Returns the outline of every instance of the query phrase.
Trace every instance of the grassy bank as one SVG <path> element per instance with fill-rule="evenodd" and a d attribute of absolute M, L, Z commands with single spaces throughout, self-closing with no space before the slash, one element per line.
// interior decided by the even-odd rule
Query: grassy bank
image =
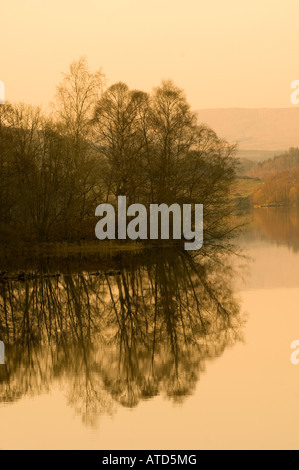
<path fill-rule="evenodd" d="M 0 260 L 5 260 L 15 258 L 32 258 L 39 259 L 62 258 L 101 256 L 113 256 L 119 253 L 132 253 L 141 252 L 157 248 L 180 248 L 183 243 L 170 241 L 156 242 L 146 241 L 142 242 L 126 241 L 121 242 L 117 240 L 111 241 L 82 242 L 74 243 L 62 242 L 33 244 L 25 243 L 14 245 L 4 244 L 0 245 Z"/>

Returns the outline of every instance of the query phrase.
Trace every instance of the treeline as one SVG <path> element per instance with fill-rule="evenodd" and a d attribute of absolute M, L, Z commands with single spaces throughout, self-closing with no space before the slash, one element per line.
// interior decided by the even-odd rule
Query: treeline
<path fill-rule="evenodd" d="M 98 204 L 108 201 L 114 203 L 119 195 L 126 195 L 129 203 L 201 203 L 205 204 L 206 238 L 218 238 L 227 233 L 230 210 L 228 200 L 229 188 L 235 177 L 234 147 L 222 140 L 209 128 L 198 125 L 183 92 L 170 81 L 164 82 L 150 94 L 130 89 L 125 83 L 117 83 L 104 90 L 105 78 L 101 70 L 91 74 L 84 58 L 72 64 L 58 87 L 51 114 L 46 116 L 40 108 L 22 104 L 0 106 L 0 240 L 5 242 L 19 239 L 31 241 L 68 240 L 85 240 L 94 239 L 95 209 Z"/>
<path fill-rule="evenodd" d="M 258 164 L 254 161 L 246 158 L 239 158 L 239 165 L 237 169 L 237 175 L 240 177 L 249 177 L 250 171 Z"/>
<path fill-rule="evenodd" d="M 286 152 L 266 161 L 259 163 L 252 168 L 246 168 L 246 176 L 254 178 L 262 179 L 266 179 L 276 174 L 286 170 L 291 170 L 295 168 L 299 168 L 299 148 L 291 148 Z"/>
<path fill-rule="evenodd" d="M 299 167 L 291 170 L 281 172 L 267 179 L 264 184 L 259 187 L 252 196 L 253 205 L 284 205 L 299 204 Z"/>

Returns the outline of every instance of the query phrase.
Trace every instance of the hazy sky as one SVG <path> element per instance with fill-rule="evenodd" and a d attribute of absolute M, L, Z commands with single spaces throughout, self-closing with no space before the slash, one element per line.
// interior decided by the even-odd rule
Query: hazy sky
<path fill-rule="evenodd" d="M 290 83 L 299 78 L 299 0 L 179 0 L 1 0 L 1 25 L 0 29 L 1 47 L 0 78 L 6 84 L 6 99 L 46 105 L 52 99 L 61 76 L 71 62 L 82 55 L 86 55 L 92 69 L 103 67 L 110 84 L 120 80 L 127 82 L 129 86 L 147 91 L 164 79 L 171 78 L 186 91 L 189 101 L 194 109 L 217 107 L 290 107 Z"/>

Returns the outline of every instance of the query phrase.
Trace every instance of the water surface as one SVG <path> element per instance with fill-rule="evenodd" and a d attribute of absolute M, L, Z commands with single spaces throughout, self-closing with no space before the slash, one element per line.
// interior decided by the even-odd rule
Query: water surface
<path fill-rule="evenodd" d="M 2 427 L 1 448 L 140 449 L 186 449 L 299 448 L 299 368 L 290 364 L 290 343 L 299 337 L 299 216 L 297 210 L 264 209 L 253 211 L 251 228 L 239 240 L 249 258 L 236 260 L 218 255 L 211 258 L 191 257 L 186 253 L 165 250 L 101 261 L 44 265 L 28 269 L 24 278 L 12 273 L 0 285 L 0 337 L 6 344 L 6 365 L 0 368 L 0 422 Z"/>

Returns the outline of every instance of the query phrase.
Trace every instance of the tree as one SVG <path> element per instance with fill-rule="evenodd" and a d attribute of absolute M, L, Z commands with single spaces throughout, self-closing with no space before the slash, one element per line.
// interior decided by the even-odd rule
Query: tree
<path fill-rule="evenodd" d="M 93 121 L 94 127 L 94 135 L 100 158 L 103 163 L 103 175 L 106 187 L 107 195 L 107 200 L 111 194 L 116 197 L 120 195 L 126 195 L 129 201 L 135 202 L 142 194 L 145 189 L 144 185 L 146 184 L 145 165 L 146 142 L 147 127 L 145 121 L 145 116 L 148 110 L 149 98 L 147 94 L 136 91 L 130 91 L 127 85 L 123 83 L 117 83 L 109 88 L 103 95 L 97 104 Z"/>
<path fill-rule="evenodd" d="M 75 139 L 75 144 L 80 144 L 81 140 L 90 137 L 90 121 L 93 115 L 95 105 L 102 93 L 105 80 L 105 77 L 101 69 L 93 73 L 89 71 L 86 58 L 83 57 L 78 60 L 73 62 L 69 68 L 69 72 L 65 74 L 63 80 L 57 88 L 56 97 L 56 101 L 54 105 L 54 109 L 63 129 L 64 134 L 68 135 Z"/>
<path fill-rule="evenodd" d="M 52 239 L 66 240 L 83 239 L 94 233 L 94 212 L 99 203 L 110 200 L 116 202 L 118 196 L 127 196 L 128 204 L 141 202 L 146 205 L 153 203 L 204 204 L 205 242 L 210 243 L 224 241 L 224 235 L 231 234 L 230 218 L 232 207 L 230 203 L 230 187 L 234 180 L 236 163 L 233 146 L 222 140 L 207 126 L 198 124 L 196 115 L 192 112 L 183 91 L 170 81 L 165 81 L 150 94 L 131 89 L 124 83 L 116 83 L 103 92 L 104 76 L 101 70 L 90 73 L 86 59 L 82 58 L 72 63 L 58 88 L 52 117 L 45 116 L 40 108 L 22 104 L 0 107 L 0 209 L 2 223 L 14 227 L 26 238 L 32 237 L 41 241 Z M 291 187 L 285 186 L 288 198 Z"/>
<path fill-rule="evenodd" d="M 191 111 L 183 91 L 178 88 L 170 81 L 164 81 L 160 87 L 154 89 L 151 101 L 151 108 L 149 118 L 150 132 L 153 137 L 153 142 L 152 151 L 149 160 L 152 185 L 153 199 L 158 202 L 162 202 L 169 203 L 177 201 L 178 192 L 182 185 L 182 171 L 183 163 L 188 153 L 192 148 L 195 143 L 196 131 L 196 117 Z"/>
<path fill-rule="evenodd" d="M 57 130 L 66 140 L 68 148 L 67 175 L 65 191 L 64 217 L 66 221 L 65 226 L 67 230 L 66 236 L 75 229 L 77 219 L 84 219 L 92 214 L 97 201 L 101 194 L 99 161 L 96 157 L 95 151 L 91 141 L 91 119 L 94 113 L 94 108 L 103 90 L 105 78 L 101 69 L 93 73 L 89 71 L 86 58 L 81 58 L 70 65 L 69 72 L 65 74 L 61 84 L 57 87 L 56 100 L 54 107 L 57 119 Z"/>
<path fill-rule="evenodd" d="M 12 122 L 11 116 L 12 110 L 12 106 L 8 104 L 0 106 L 0 217 L 2 229 L 9 223 L 13 213 L 13 209 L 16 203 L 15 198 L 15 194 L 12 190 L 14 183 L 14 174 L 12 158 L 13 143 L 11 126 Z"/>

